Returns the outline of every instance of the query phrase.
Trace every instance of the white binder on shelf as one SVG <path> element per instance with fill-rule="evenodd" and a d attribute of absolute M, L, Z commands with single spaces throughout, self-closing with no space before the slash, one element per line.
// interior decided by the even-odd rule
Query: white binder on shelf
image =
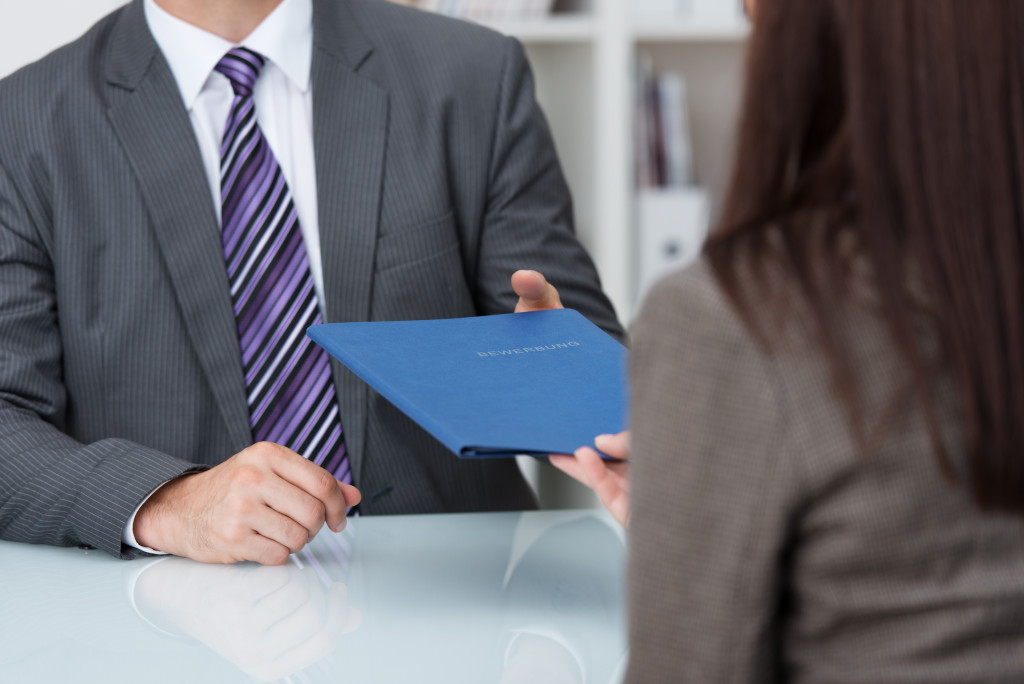
<path fill-rule="evenodd" d="M 700 255 L 709 227 L 709 198 L 706 189 L 691 186 L 672 188 L 652 188 L 640 190 L 637 198 L 638 254 L 636 302 L 640 302 L 654 283 L 667 274 L 683 268 L 696 260 Z"/>

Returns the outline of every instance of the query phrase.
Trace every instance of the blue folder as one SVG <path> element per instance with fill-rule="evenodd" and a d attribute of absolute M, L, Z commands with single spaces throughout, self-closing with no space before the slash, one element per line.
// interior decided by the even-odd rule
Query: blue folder
<path fill-rule="evenodd" d="M 571 453 L 580 446 L 593 445 L 594 436 L 625 430 L 627 414 L 626 348 L 575 310 L 564 309 L 466 318 L 413 321 L 337 323 L 310 327 L 307 335 L 458 456 L 472 458 Z"/>

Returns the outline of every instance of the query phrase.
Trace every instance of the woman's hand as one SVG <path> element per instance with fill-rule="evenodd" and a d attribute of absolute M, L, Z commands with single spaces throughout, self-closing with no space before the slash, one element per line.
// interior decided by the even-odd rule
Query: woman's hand
<path fill-rule="evenodd" d="M 581 447 L 572 455 L 551 455 L 550 460 L 551 464 L 592 489 L 597 495 L 602 504 L 624 527 L 628 527 L 630 506 L 629 495 L 628 459 L 630 455 L 630 431 L 626 431 L 613 435 L 601 435 L 595 438 L 595 446 L 607 455 L 620 460 L 616 461 L 603 459 L 592 447 Z"/>

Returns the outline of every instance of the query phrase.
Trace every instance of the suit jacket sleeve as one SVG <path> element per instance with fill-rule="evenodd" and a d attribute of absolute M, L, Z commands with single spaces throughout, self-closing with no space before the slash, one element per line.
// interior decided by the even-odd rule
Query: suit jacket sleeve
<path fill-rule="evenodd" d="M 701 266 L 660 283 L 650 294 L 633 330 L 633 499 L 630 561 L 630 682 L 776 682 L 776 651 L 785 559 L 798 482 L 791 457 L 786 404 L 770 365 L 746 334 Z"/>
<path fill-rule="evenodd" d="M 621 340 L 625 335 L 607 298 L 602 291 L 594 264 L 574 235 L 571 195 L 561 169 L 550 130 L 534 95 L 534 80 L 521 45 L 515 39 L 505 38 L 505 58 L 500 77 L 494 134 L 490 155 L 487 205 L 480 243 L 477 305 L 482 314 L 507 313 L 515 306 L 515 299 L 510 290 L 509 278 L 516 269 L 538 270 L 558 289 L 564 305 L 578 310 L 604 329 Z"/>
<path fill-rule="evenodd" d="M 65 418 L 66 398 L 62 375 L 62 336 L 58 323 L 54 272 L 39 202 L 31 208 L 22 198 L 31 186 L 18 187 L 6 170 L 0 167 L 0 388 L 0 539 L 55 545 L 88 545 L 128 559 L 138 552 L 121 544 L 121 531 L 138 503 L 157 485 L 196 467 L 192 464 L 123 439 L 107 439 L 88 444 L 79 443 L 62 432 Z"/>

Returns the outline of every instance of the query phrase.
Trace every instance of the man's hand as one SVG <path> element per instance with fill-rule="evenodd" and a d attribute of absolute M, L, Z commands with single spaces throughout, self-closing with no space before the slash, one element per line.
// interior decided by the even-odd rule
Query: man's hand
<path fill-rule="evenodd" d="M 553 309 L 563 308 L 557 289 L 546 281 L 543 275 L 536 271 L 528 270 L 518 270 L 511 276 L 511 283 L 514 291 L 519 297 L 514 313 Z"/>
<path fill-rule="evenodd" d="M 602 504 L 624 527 L 628 527 L 630 506 L 629 495 L 628 459 L 630 455 L 630 431 L 625 431 L 615 435 L 600 435 L 595 440 L 595 445 L 604 453 L 622 461 L 605 461 L 593 448 L 585 447 L 578 448 L 574 455 L 551 455 L 549 461 L 556 467 L 594 490 Z"/>
<path fill-rule="evenodd" d="M 347 507 L 356 505 L 362 497 L 356 488 L 335 480 L 329 472 L 283 446 L 262 442 L 248 448 L 208 471 L 179 478 L 164 485 L 140 508 L 135 520 L 133 531 L 138 543 L 153 549 L 205 562 L 226 563 L 249 560 L 268 565 L 282 565 L 290 554 L 302 549 L 317 533 L 325 523 L 335 532 L 342 530 L 346 522 Z"/>

